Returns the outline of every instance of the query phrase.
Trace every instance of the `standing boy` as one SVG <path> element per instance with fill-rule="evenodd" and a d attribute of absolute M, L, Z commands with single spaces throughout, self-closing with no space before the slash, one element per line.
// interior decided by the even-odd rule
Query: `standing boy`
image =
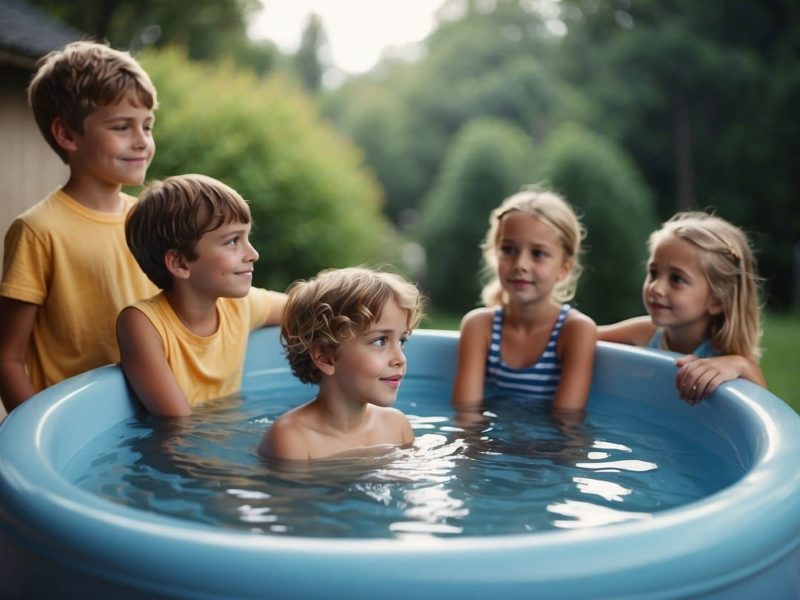
<path fill-rule="evenodd" d="M 249 241 L 251 214 L 248 205 L 237 192 L 219 181 L 202 175 L 183 175 L 152 183 L 143 191 L 126 224 L 127 242 L 142 269 L 163 292 L 153 297 L 138 302 L 120 312 L 117 328 L 123 370 L 137 397 L 151 414 L 159 416 L 185 416 L 204 401 L 239 392 L 249 332 L 255 328 L 278 324 L 286 299 L 285 294 L 251 286 L 255 263 L 259 256 Z"/>
<path fill-rule="evenodd" d="M 120 360 L 114 333 L 114 322 L 121 308 L 156 291 L 139 268 L 125 244 L 123 221 L 136 199 L 121 192 L 123 185 L 141 185 L 155 151 L 152 131 L 157 100 L 156 90 L 147 74 L 129 54 L 95 42 L 75 42 L 44 57 L 29 87 L 29 101 L 43 137 L 69 168 L 68 182 L 14 220 L 6 235 L 2 282 L 0 286 L 0 396 L 8 412 L 42 389 L 81 372 Z"/>

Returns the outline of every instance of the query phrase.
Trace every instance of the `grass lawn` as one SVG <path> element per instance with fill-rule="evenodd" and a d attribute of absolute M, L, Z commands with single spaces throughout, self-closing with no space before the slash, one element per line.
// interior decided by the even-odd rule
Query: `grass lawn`
<path fill-rule="evenodd" d="M 800 413 L 800 312 L 793 313 L 767 313 L 764 325 L 764 335 L 762 341 L 764 352 L 761 363 L 770 390 Z M 433 311 L 422 322 L 421 327 L 435 329 L 458 329 L 461 316 L 441 313 Z"/>
<path fill-rule="evenodd" d="M 769 389 L 800 413 L 800 313 L 794 313 L 767 313 L 762 342 L 764 352 L 761 362 L 761 366 L 767 381 Z"/>

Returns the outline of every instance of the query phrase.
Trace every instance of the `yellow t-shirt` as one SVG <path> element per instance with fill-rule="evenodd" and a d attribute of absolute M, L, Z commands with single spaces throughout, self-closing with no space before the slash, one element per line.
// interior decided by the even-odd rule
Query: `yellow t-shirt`
<path fill-rule="evenodd" d="M 217 332 L 207 337 L 198 336 L 186 328 L 162 293 L 132 305 L 148 317 L 160 336 L 167 361 L 191 407 L 211 399 L 228 395 L 240 390 L 244 359 L 250 330 L 265 326 L 271 303 L 268 290 L 252 287 L 249 293 L 245 298 L 218 298 L 217 303 L 219 322 Z"/>
<path fill-rule="evenodd" d="M 17 218 L 10 227 L 5 237 L 3 273 L 0 295 L 38 305 L 27 360 L 27 368 L 34 387 L 37 391 L 84 371 L 120 360 L 115 331 L 116 318 L 121 309 L 158 291 L 141 270 L 127 247 L 124 231 L 125 217 L 137 199 L 127 195 L 122 196 L 126 205 L 124 212 L 113 214 L 90 210 L 60 190 L 56 190 Z"/>

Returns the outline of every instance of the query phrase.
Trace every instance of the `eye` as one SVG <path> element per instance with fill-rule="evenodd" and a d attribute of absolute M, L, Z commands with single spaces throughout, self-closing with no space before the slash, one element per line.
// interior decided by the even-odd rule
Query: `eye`
<path fill-rule="evenodd" d="M 534 249 L 532 250 L 531 251 L 531 256 L 536 259 L 540 259 L 547 258 L 549 255 L 545 250 L 541 249 Z"/>
<path fill-rule="evenodd" d="M 409 335 L 407 334 L 400 337 L 399 342 L 401 347 L 404 347 L 407 341 L 408 341 Z"/>
<path fill-rule="evenodd" d="M 377 347 L 382 347 L 386 345 L 387 341 L 387 340 L 386 336 L 381 336 L 379 337 L 374 339 L 369 342 L 370 345 Z"/>
<path fill-rule="evenodd" d="M 653 268 L 651 268 L 647 270 L 647 276 L 650 281 L 654 280 L 657 278 L 658 274 L 657 270 Z"/>
<path fill-rule="evenodd" d="M 677 285 L 683 284 L 686 283 L 686 279 L 682 276 L 678 274 L 671 274 L 670 277 L 670 283 Z"/>
<path fill-rule="evenodd" d="M 238 246 L 239 242 L 241 238 L 237 235 L 229 239 L 225 244 L 225 245 L 234 246 L 234 247 Z"/>
<path fill-rule="evenodd" d="M 515 247 L 510 244 L 501 244 L 498 249 L 499 254 L 502 256 L 513 256 L 515 252 Z"/>

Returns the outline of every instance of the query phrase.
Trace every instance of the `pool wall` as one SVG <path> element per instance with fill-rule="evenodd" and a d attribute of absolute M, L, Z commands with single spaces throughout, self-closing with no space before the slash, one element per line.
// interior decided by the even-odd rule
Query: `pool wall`
<path fill-rule="evenodd" d="M 377 540 L 311 539 L 258 535 L 214 528 L 118 505 L 76 488 L 61 475 L 65 466 L 85 443 L 138 410 L 118 367 L 106 367 L 72 378 L 37 395 L 15 411 L 0 425 L 0 597 L 231 598 L 284 597 L 313 598 L 642 598 L 800 598 L 800 419 L 786 404 L 767 391 L 742 380 L 726 384 L 709 400 L 691 408 L 675 396 L 673 355 L 600 342 L 592 386 L 592 396 L 612 396 L 614 402 L 651 402 L 678 418 L 694 418 L 716 438 L 723 437 L 746 470 L 745 477 L 720 492 L 680 508 L 664 511 L 651 519 L 590 529 L 478 538 Z M 415 332 L 408 344 L 409 378 L 450 379 L 455 363 L 456 334 L 425 330 Z M 253 390 L 292 383 L 277 341 L 276 329 L 258 331 L 252 336 L 242 387 Z"/>

